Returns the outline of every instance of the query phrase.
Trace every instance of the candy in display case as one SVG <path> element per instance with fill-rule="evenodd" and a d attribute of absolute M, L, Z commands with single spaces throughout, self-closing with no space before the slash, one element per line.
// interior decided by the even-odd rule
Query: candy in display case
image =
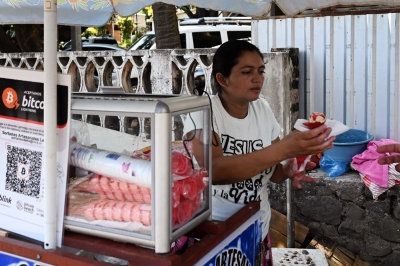
<path fill-rule="evenodd" d="M 67 192 L 67 204 L 64 227 L 68 230 L 135 244 L 155 249 L 155 253 L 169 253 L 173 242 L 204 221 L 211 218 L 211 143 L 210 110 L 208 97 L 194 96 L 78 93 L 73 95 L 71 111 L 72 115 L 69 158 L 70 170 Z M 191 116 L 195 113 L 202 118 L 201 145 L 196 145 L 195 152 L 190 140 L 183 139 L 186 119 L 195 123 Z"/>

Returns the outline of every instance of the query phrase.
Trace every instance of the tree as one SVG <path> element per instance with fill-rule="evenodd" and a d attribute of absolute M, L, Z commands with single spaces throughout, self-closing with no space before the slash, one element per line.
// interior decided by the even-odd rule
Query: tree
<path fill-rule="evenodd" d="M 118 20 L 118 24 L 122 32 L 122 43 L 119 45 L 125 47 L 129 47 L 131 46 L 131 42 L 132 32 L 134 28 L 134 24 L 131 17 L 128 17 L 124 18 L 119 18 Z"/>
<path fill-rule="evenodd" d="M 180 38 L 179 35 L 178 20 L 176 14 L 176 8 L 180 8 L 187 14 L 189 18 L 197 18 L 211 16 L 218 16 L 218 12 L 213 10 L 209 10 L 202 8 L 196 8 L 196 13 L 192 13 L 190 6 L 186 6 L 176 7 L 172 5 L 161 3 L 156 3 L 152 5 L 154 15 L 153 17 L 155 29 L 156 41 L 156 45 L 157 49 L 177 49 L 181 48 Z"/>
<path fill-rule="evenodd" d="M 16 38 L 21 51 L 26 52 L 43 52 L 44 47 L 43 40 L 43 25 L 39 24 L 16 24 L 18 25 L 14 25 Z"/>
<path fill-rule="evenodd" d="M 177 49 L 181 48 L 180 35 L 179 37 L 178 20 L 176 14 L 176 6 L 162 3 L 154 3 L 153 6 L 153 11 L 154 15 L 153 17 L 155 30 L 156 40 L 156 45 L 157 49 Z"/>
<path fill-rule="evenodd" d="M 15 25 L 6 25 L 0 26 L 0 39 L 2 40 L 0 43 L 0 51 L 5 52 L 43 52 L 43 25 L 37 24 L 17 24 Z M 12 27 L 13 33 L 8 35 L 5 30 L 6 28 L 9 33 Z"/>

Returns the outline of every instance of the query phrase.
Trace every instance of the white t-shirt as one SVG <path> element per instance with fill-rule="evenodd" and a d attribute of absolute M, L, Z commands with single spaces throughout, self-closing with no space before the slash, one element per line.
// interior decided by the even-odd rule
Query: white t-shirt
<path fill-rule="evenodd" d="M 262 99 L 255 100 L 249 104 L 248 115 L 243 119 L 238 119 L 231 116 L 227 113 L 222 104 L 218 95 L 213 95 L 211 98 L 214 131 L 219 135 L 221 142 L 224 156 L 230 156 L 250 153 L 268 146 L 279 136 L 281 128 L 276 120 L 270 107 L 266 100 Z M 263 238 L 267 235 L 268 231 L 271 214 L 268 196 L 267 182 L 273 173 L 275 167 L 272 167 L 245 181 L 227 185 L 212 185 L 212 219 L 224 221 L 240 209 L 247 203 L 251 201 L 261 200 L 261 208 L 265 213 L 262 218 L 263 224 Z M 193 121 L 186 119 L 185 128 L 185 133 L 189 132 L 194 129 L 193 120 L 196 125 L 196 129 L 202 128 L 202 120 L 194 114 L 192 114 Z"/>

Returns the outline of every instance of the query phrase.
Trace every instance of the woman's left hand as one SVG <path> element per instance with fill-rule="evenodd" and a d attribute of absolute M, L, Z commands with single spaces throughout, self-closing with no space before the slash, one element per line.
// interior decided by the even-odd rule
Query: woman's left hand
<path fill-rule="evenodd" d="M 300 182 L 314 183 L 318 181 L 316 180 L 318 179 L 307 176 L 305 170 L 306 170 L 315 168 L 315 166 L 316 166 L 314 162 L 307 162 L 305 169 L 302 171 L 295 169 L 295 158 L 290 158 L 288 164 L 282 166 L 283 174 L 288 178 L 292 180 L 292 183 L 295 188 L 299 189 L 303 188 L 302 187 Z"/>

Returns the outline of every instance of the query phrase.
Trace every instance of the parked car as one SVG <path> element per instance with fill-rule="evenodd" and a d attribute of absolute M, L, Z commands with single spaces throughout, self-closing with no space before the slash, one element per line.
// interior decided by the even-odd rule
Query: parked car
<path fill-rule="evenodd" d="M 85 44 L 105 44 L 114 46 L 118 47 L 118 42 L 113 37 L 109 36 L 104 36 L 100 37 L 90 37 L 88 38 L 82 37 L 82 45 Z M 67 41 L 60 49 L 60 50 L 65 51 L 63 50 L 71 49 L 72 45 L 71 41 Z"/>
<path fill-rule="evenodd" d="M 83 43 L 82 46 L 82 51 L 103 51 L 107 50 L 116 51 L 125 51 L 127 50 L 123 48 L 118 46 L 103 44 L 95 44 Z M 94 84 L 97 88 L 99 85 L 99 78 L 97 72 L 98 71 L 95 71 L 94 76 Z M 112 76 L 112 84 L 113 86 L 117 86 L 117 76 L 115 72 L 116 71 L 113 71 Z M 71 51 L 73 47 L 69 47 L 62 51 Z"/>
<path fill-rule="evenodd" d="M 82 43 L 82 51 L 94 51 L 111 50 L 118 51 L 122 50 L 125 51 L 127 50 L 121 47 L 107 44 L 103 44 L 99 43 L 98 44 Z M 72 51 L 72 46 L 65 48 L 66 49 L 61 51 Z"/>

